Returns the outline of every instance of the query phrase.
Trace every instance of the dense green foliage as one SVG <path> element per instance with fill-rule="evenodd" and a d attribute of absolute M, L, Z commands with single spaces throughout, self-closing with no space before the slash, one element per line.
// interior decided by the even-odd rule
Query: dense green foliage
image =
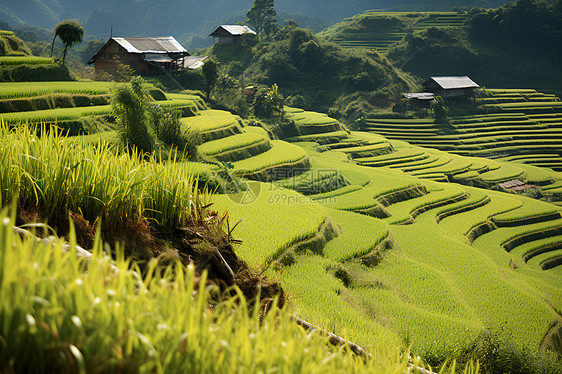
<path fill-rule="evenodd" d="M 274 6 L 274 0 L 255 0 L 253 6 L 246 14 L 247 22 L 254 26 L 256 32 L 259 37 L 263 33 L 270 34 L 272 25 L 276 22 L 274 17 L 276 16 L 276 12 Z"/>
<path fill-rule="evenodd" d="M 561 56 L 560 49 L 553 47 L 562 43 L 562 39 L 558 30 L 562 29 L 562 6 L 560 1 L 520 0 L 496 9 L 488 9 L 474 8 L 468 14 L 468 19 L 464 26 L 456 29 L 430 28 L 420 33 L 409 34 L 400 44 L 389 51 L 388 56 L 394 63 L 421 77 L 440 75 L 468 75 L 477 82 L 481 82 L 489 87 L 536 87 L 558 89 L 562 80 L 562 76 L 558 67 Z"/>
<path fill-rule="evenodd" d="M 70 81 L 71 77 L 68 68 L 64 65 L 53 63 L 55 64 L 22 64 L 6 66 L 2 66 L 0 69 L 0 82 L 27 82 L 50 81 Z"/>
<path fill-rule="evenodd" d="M 217 83 L 218 77 L 218 66 L 217 62 L 213 59 L 207 59 L 204 63 L 202 68 L 202 72 L 204 79 L 206 92 L 208 100 L 211 96 L 211 94 Z"/>
<path fill-rule="evenodd" d="M 261 88 L 254 94 L 253 111 L 257 117 L 264 118 L 283 117 L 284 113 L 284 98 L 280 93 L 277 84 L 273 84 L 271 88 Z"/>
<path fill-rule="evenodd" d="M 408 84 L 402 74 L 376 53 L 368 53 L 363 51 L 349 52 L 334 44 L 325 42 L 312 35 L 310 31 L 289 25 L 279 31 L 274 37 L 277 41 L 272 42 L 263 47 L 259 45 L 253 49 L 246 47 L 244 55 L 248 65 L 244 72 L 244 81 L 264 84 L 269 86 L 277 84 L 281 93 L 289 100 L 293 101 L 297 97 L 305 98 L 306 107 L 325 112 L 339 98 L 358 91 L 369 92 L 388 86 L 395 85 L 407 90 Z M 232 59 L 232 53 L 225 53 L 231 46 L 214 45 L 212 51 L 227 69 Z"/>

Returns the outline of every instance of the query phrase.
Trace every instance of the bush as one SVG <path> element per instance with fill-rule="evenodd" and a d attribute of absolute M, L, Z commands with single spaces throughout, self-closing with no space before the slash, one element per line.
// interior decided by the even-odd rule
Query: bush
<path fill-rule="evenodd" d="M 437 96 L 433 102 L 431 103 L 431 107 L 434 113 L 435 118 L 435 122 L 441 124 L 451 124 L 450 119 L 448 116 L 448 112 L 449 110 L 444 101 L 442 97 L 438 96 Z"/>
<path fill-rule="evenodd" d="M 69 71 L 67 67 L 60 64 L 55 63 L 51 64 L 27 64 L 8 66 L 0 66 L 0 82 L 20 82 L 43 81 L 71 81 L 72 79 Z"/>
<path fill-rule="evenodd" d="M 150 119 L 151 125 L 158 140 L 168 147 L 174 147 L 176 148 L 190 159 L 195 159 L 197 156 L 197 146 L 199 142 L 196 134 L 192 132 L 183 130 L 180 120 L 181 116 L 181 111 L 170 109 L 165 109 L 159 106 L 154 106 L 150 108 Z"/>
<path fill-rule="evenodd" d="M 148 94 L 143 86 L 144 81 L 141 77 L 136 77 L 131 80 L 130 84 L 116 86 L 111 103 L 122 140 L 130 145 L 135 147 L 144 152 L 150 152 L 154 151 L 155 141 L 154 137 L 149 130 L 149 111 Z"/>
<path fill-rule="evenodd" d="M 256 93 L 254 97 L 253 107 L 254 113 L 256 116 L 264 118 L 270 118 L 278 116 L 283 116 L 284 110 L 284 100 L 283 96 L 279 93 L 278 88 L 276 84 L 274 84 L 271 89 L 267 88 L 260 88 Z"/>
<path fill-rule="evenodd" d="M 203 74 L 201 73 L 201 69 L 192 70 L 190 69 L 185 69 L 178 72 L 174 72 L 173 76 L 180 84 L 184 89 L 202 91 L 205 89 L 205 83 Z M 161 80 L 167 89 L 176 89 L 177 85 L 169 79 L 165 79 L 161 79 Z"/>
<path fill-rule="evenodd" d="M 116 87 L 111 102 L 122 141 L 144 152 L 151 153 L 158 145 L 162 148 L 176 148 L 189 158 L 196 158 L 198 141 L 197 135 L 183 129 L 180 120 L 185 111 L 192 111 L 197 109 L 192 106 L 177 109 L 165 108 L 151 103 L 149 94 L 143 85 L 145 81 L 140 77 L 134 77 L 129 84 L 124 84 Z M 168 149 L 163 149 L 166 153 Z"/>

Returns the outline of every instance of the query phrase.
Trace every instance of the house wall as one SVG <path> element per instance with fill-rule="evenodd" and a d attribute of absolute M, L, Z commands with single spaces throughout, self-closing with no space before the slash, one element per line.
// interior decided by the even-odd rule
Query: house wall
<path fill-rule="evenodd" d="M 215 43 L 218 44 L 236 44 L 240 43 L 241 39 L 241 37 L 240 36 L 224 35 L 226 36 L 215 36 Z"/>
<path fill-rule="evenodd" d="M 433 93 L 437 96 L 440 96 L 444 98 L 467 97 L 473 96 L 473 88 L 449 89 L 442 89 L 439 85 L 435 84 L 428 84 L 424 86 L 425 91 Z"/>
<path fill-rule="evenodd" d="M 441 90 L 441 94 L 440 95 L 444 98 L 458 97 L 462 97 L 466 95 L 465 89 L 450 89 L 448 90 Z"/>

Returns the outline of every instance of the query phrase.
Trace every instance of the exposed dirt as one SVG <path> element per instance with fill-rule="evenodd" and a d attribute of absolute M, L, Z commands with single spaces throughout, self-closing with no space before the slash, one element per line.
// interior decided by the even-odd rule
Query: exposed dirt
<path fill-rule="evenodd" d="M 126 257 L 138 262 L 141 268 L 151 259 L 156 258 L 162 266 L 178 259 L 184 265 L 193 264 L 199 272 L 208 270 L 208 281 L 217 285 L 222 292 L 229 294 L 233 292 L 232 286 L 239 286 L 251 306 L 258 295 L 264 311 L 272 301 L 277 296 L 279 307 L 285 303 L 284 293 L 279 283 L 271 280 L 260 269 L 252 269 L 237 255 L 233 246 L 241 242 L 232 237 L 233 229 L 228 225 L 228 215 L 221 215 L 196 202 L 191 207 L 191 218 L 186 224 L 170 233 L 160 232 L 149 225 L 143 218 L 123 220 L 116 225 L 104 225 L 101 236 L 104 243 L 108 243 L 110 248 L 118 246 L 123 249 Z M 77 213 L 69 212 L 67 217 L 62 211 L 47 218 L 45 214 L 37 209 L 28 207 L 17 209 L 16 225 L 32 229 L 38 237 L 47 237 L 55 232 L 57 236 L 69 239 L 70 220 L 72 220 L 78 245 L 89 250 L 93 247 L 96 230 L 93 224 Z M 24 226 L 46 223 L 37 227 Z"/>
<path fill-rule="evenodd" d="M 555 309 L 551 304 L 551 308 L 558 314 L 558 319 L 557 323 L 552 326 L 547 333 L 543 339 L 540 345 L 540 351 L 548 351 L 556 353 L 562 358 L 562 313 Z"/>

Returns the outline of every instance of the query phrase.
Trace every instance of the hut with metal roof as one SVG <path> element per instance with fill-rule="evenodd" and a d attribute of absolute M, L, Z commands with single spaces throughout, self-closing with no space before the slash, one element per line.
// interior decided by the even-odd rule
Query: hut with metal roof
<path fill-rule="evenodd" d="M 190 55 L 186 49 L 172 36 L 165 37 L 111 37 L 105 45 L 89 60 L 88 64 L 94 64 L 95 68 L 97 74 L 104 72 L 111 74 L 115 71 L 116 66 L 120 63 L 130 66 L 136 74 L 145 75 L 156 75 L 162 72 L 162 70 L 171 71 L 182 69 L 184 66 L 184 58 Z"/>
<path fill-rule="evenodd" d="M 480 87 L 478 84 L 473 81 L 467 76 L 442 76 L 440 77 L 433 77 L 422 83 L 425 91 L 444 98 L 454 98 L 471 97 L 474 93 L 474 89 Z"/>
<path fill-rule="evenodd" d="M 247 26 L 235 25 L 220 25 L 210 36 L 214 37 L 215 44 L 236 44 L 240 43 L 244 35 L 256 35 L 256 32 L 255 32 Z"/>

